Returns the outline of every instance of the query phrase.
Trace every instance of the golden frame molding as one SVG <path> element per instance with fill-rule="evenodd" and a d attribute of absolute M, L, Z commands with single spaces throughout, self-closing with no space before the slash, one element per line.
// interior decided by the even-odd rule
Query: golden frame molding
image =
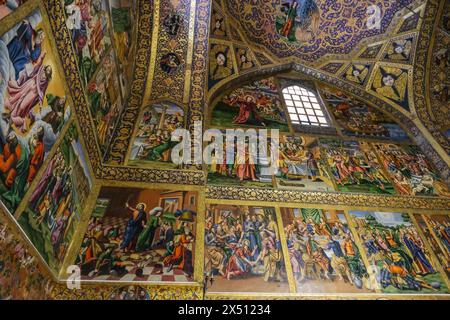
<path fill-rule="evenodd" d="M 265 205 L 294 204 L 322 205 L 340 206 L 345 208 L 354 207 L 361 207 L 374 209 L 378 208 L 393 209 L 409 209 L 422 210 L 445 211 L 450 213 L 450 198 L 424 197 L 394 196 L 380 195 L 321 192 L 308 192 L 285 190 L 258 188 L 235 187 L 215 186 L 206 186 L 206 196 L 207 200 L 227 200 L 254 201 Z M 368 204 L 377 204 L 370 206 Z"/>

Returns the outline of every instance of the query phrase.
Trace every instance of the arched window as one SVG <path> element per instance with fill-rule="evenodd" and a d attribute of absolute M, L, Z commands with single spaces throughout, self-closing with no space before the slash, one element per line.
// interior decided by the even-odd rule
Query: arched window
<path fill-rule="evenodd" d="M 321 127 L 329 127 L 330 124 L 324 110 L 320 104 L 317 95 L 313 92 L 305 88 L 298 86 L 291 86 L 282 90 L 283 94 L 290 118 L 293 124 L 314 126 Z"/>

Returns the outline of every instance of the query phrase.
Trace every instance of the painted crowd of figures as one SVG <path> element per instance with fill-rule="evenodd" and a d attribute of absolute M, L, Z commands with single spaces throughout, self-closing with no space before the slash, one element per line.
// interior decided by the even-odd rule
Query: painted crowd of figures
<path fill-rule="evenodd" d="M 290 270 L 296 283 L 297 293 L 371 293 L 375 292 L 392 293 L 449 293 L 448 287 L 432 254 L 448 259 L 448 216 L 442 215 L 422 217 L 428 221 L 422 228 L 430 231 L 439 243 L 440 251 L 431 252 L 428 248 L 425 239 L 421 237 L 408 214 L 385 212 L 344 211 L 329 209 L 314 209 L 280 208 L 290 269 L 286 270 L 283 260 L 283 248 L 274 208 L 208 204 L 205 228 L 205 269 L 209 282 L 206 290 L 213 292 L 282 292 L 287 289 L 282 286 Z M 420 226 L 422 220 L 416 218 Z M 444 264 L 444 271 L 448 273 Z"/>
<path fill-rule="evenodd" d="M 371 212 L 349 211 L 353 220 L 357 234 L 364 246 L 367 258 L 378 288 L 387 293 L 408 291 L 413 292 L 418 291 L 429 292 L 448 292 L 441 275 L 439 273 L 423 240 L 407 214 Z"/>
<path fill-rule="evenodd" d="M 422 215 L 416 214 L 414 216 L 418 223 L 422 231 L 430 244 L 433 251 L 436 255 L 438 260 L 443 268 L 448 277 L 450 277 L 450 216 L 446 215 Z"/>
<path fill-rule="evenodd" d="M 227 154 L 224 143 L 224 159 L 215 159 L 213 153 L 213 161 L 208 170 L 208 182 L 215 184 L 232 184 L 261 187 L 265 187 L 274 185 L 278 188 L 294 188 L 298 190 L 315 191 L 326 191 L 359 192 L 381 194 L 420 195 L 437 195 L 446 197 L 450 196 L 449 187 L 442 181 L 425 156 L 417 147 L 409 145 L 400 145 L 389 143 L 372 143 L 323 138 L 319 139 L 295 136 L 281 136 L 278 145 L 278 159 L 268 159 L 272 161 L 277 161 L 278 171 L 274 174 L 269 170 L 270 162 L 266 165 L 261 163 L 257 157 L 258 153 L 250 152 L 248 139 L 244 152 L 239 152 L 235 143 L 234 154 Z M 226 159 L 244 157 L 234 164 L 227 164 Z M 275 154 L 269 144 L 268 151 L 268 158 Z M 274 178 L 276 183 L 272 183 Z"/>
<path fill-rule="evenodd" d="M 361 254 L 350 231 L 343 212 L 331 210 L 324 211 L 316 209 L 283 209 L 283 215 L 287 223 L 285 230 L 289 254 L 294 276 L 298 284 L 297 291 L 304 292 L 326 291 L 351 292 L 357 287 L 356 292 L 369 290 L 370 286 L 369 275 L 361 258 Z"/>
<path fill-rule="evenodd" d="M 47 298 L 52 288 L 52 280 L 46 277 L 41 271 L 36 258 L 29 251 L 23 242 L 23 240 L 16 236 L 6 222 L 3 217 L 0 217 L 0 300 L 13 300 L 30 299 L 37 300 Z"/>
<path fill-rule="evenodd" d="M 119 117 L 123 108 L 122 97 L 126 95 L 129 86 L 131 75 L 131 66 L 127 58 L 132 49 L 132 41 L 131 37 L 133 1 L 81 0 L 65 0 L 65 10 L 67 22 L 67 26 L 70 31 L 74 50 L 78 60 L 78 65 L 81 76 L 88 98 L 91 114 L 97 129 L 98 141 L 101 149 L 105 152 L 108 146 Z"/>
<path fill-rule="evenodd" d="M 269 208 L 240 207 L 236 206 L 230 210 L 223 209 L 211 205 L 207 210 L 205 245 L 205 254 L 206 272 L 212 277 L 219 277 L 215 285 L 221 287 L 221 282 L 237 279 L 244 279 L 253 278 L 252 282 L 256 282 L 261 286 L 265 282 L 286 282 L 286 275 L 278 227 L 274 210 Z M 242 287 L 234 290 L 248 290 L 248 288 Z"/>
<path fill-rule="evenodd" d="M 2 115 L 0 122 L 0 180 L 1 198 L 4 204 L 13 212 L 17 207 L 29 187 L 33 181 L 68 119 L 71 115 L 63 84 L 55 66 L 55 59 L 51 51 L 51 47 L 42 25 L 42 18 L 39 11 L 35 12 L 0 37 L 0 111 Z"/>
<path fill-rule="evenodd" d="M 191 211 L 178 209 L 173 212 L 171 208 L 155 207 L 147 212 L 147 203 L 141 202 L 132 206 L 127 201 L 122 209 L 111 207 L 108 198 L 98 198 L 96 209 L 88 227 L 77 258 L 77 263 L 80 267 L 82 276 L 86 279 L 100 279 L 104 277 L 110 277 L 116 279 L 135 277 L 139 279 L 151 279 L 157 282 L 156 276 L 161 281 L 175 281 L 179 275 L 188 282 L 193 275 L 193 245 L 195 238 L 195 212 Z M 124 218 L 127 214 L 130 218 Z"/>
<path fill-rule="evenodd" d="M 58 270 L 64 259 L 76 229 L 92 186 L 92 182 L 90 177 L 85 156 L 79 140 L 79 134 L 74 125 L 71 125 L 44 172 L 28 200 L 27 206 L 17 220 L 35 247 L 53 270 Z"/>

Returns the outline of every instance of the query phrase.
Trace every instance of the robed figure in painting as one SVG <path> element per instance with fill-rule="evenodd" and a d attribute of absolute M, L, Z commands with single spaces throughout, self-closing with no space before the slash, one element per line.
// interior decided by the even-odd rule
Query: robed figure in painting
<path fill-rule="evenodd" d="M 140 252 L 151 249 L 153 244 L 156 231 L 159 226 L 159 219 L 163 212 L 163 208 L 157 207 L 150 211 L 146 226 L 138 238 L 136 246 L 136 251 Z"/>
<path fill-rule="evenodd" d="M 164 265 L 168 266 L 168 273 L 175 267 L 178 269 L 183 270 L 188 276 L 192 276 L 193 272 L 193 267 L 192 252 L 190 247 L 194 241 L 194 236 L 191 232 L 189 228 L 185 227 L 180 230 L 184 232 L 179 237 L 178 242 L 174 249 L 172 253 L 164 258 Z"/>
<path fill-rule="evenodd" d="M 14 209 L 21 201 L 25 193 L 25 188 L 29 171 L 29 150 L 23 145 L 14 132 L 11 132 L 7 138 L 7 143 L 4 147 L 2 154 L 0 156 L 0 169 L 2 173 L 6 175 L 6 180 L 5 184 L 9 190 L 2 195 L 3 199 L 6 200 Z"/>
<path fill-rule="evenodd" d="M 44 52 L 33 67 L 33 68 L 29 74 L 27 70 L 21 72 L 17 81 L 9 81 L 7 90 L 10 97 L 5 102 L 5 107 L 11 111 L 11 118 L 15 126 L 22 130 L 23 133 L 27 131 L 25 119 L 31 115 L 30 112 L 37 103 L 43 104 L 46 91 L 52 76 L 52 68 L 49 66 L 44 66 L 43 61 L 46 55 Z"/>
<path fill-rule="evenodd" d="M 435 273 L 434 269 L 428 259 L 424 250 L 418 242 L 417 240 L 412 237 L 408 234 L 404 234 L 403 241 L 410 252 L 412 256 L 415 265 L 418 270 L 417 274 L 423 274 L 425 275 L 431 273 Z"/>
<path fill-rule="evenodd" d="M 290 1 L 286 1 L 282 4 L 281 11 L 285 16 L 284 23 L 277 22 L 277 28 L 280 35 L 287 38 L 291 41 L 309 41 L 318 30 L 319 26 L 320 16 L 319 9 L 315 1 L 316 0 L 294 0 Z"/>
<path fill-rule="evenodd" d="M 255 255 L 257 247 L 253 248 L 253 252 L 250 248 L 250 240 L 245 239 L 242 244 L 232 243 L 229 244 L 230 249 L 232 249 L 232 253 L 230 257 L 226 266 L 225 277 L 229 280 L 234 277 L 237 277 L 251 272 L 252 268 L 257 263 L 253 262 Z"/>
<path fill-rule="evenodd" d="M 146 224 L 146 215 L 145 211 L 146 205 L 140 202 L 136 207 L 136 209 L 131 208 L 127 202 L 125 207 L 132 212 L 132 215 L 128 221 L 124 234 L 123 240 L 120 246 L 121 249 L 125 251 L 131 251 L 135 249 L 136 243 L 140 234 L 144 228 Z"/>
<path fill-rule="evenodd" d="M 17 31 L 17 35 L 9 42 L 7 46 L 10 59 L 15 71 L 15 79 L 17 80 L 21 72 L 26 69 L 28 64 L 37 62 L 41 55 L 41 46 L 44 36 L 43 29 L 34 30 L 28 21 L 23 21 Z"/>
<path fill-rule="evenodd" d="M 239 114 L 234 118 L 233 123 L 238 124 L 252 124 L 266 126 L 262 118 L 259 114 L 257 110 L 256 99 L 252 96 L 248 95 L 243 98 L 238 98 L 234 101 L 232 101 L 232 104 L 237 104 L 239 107 Z"/>

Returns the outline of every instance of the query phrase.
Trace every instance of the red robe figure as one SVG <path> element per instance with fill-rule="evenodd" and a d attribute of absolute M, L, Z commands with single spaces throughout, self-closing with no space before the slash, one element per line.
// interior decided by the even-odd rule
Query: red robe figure
<path fill-rule="evenodd" d="M 0 170 L 5 176 L 5 184 L 7 188 L 11 187 L 17 174 L 16 166 L 18 161 L 21 157 L 22 150 L 21 146 L 18 142 L 17 138 L 13 132 L 7 138 L 7 142 L 0 157 Z"/>
<path fill-rule="evenodd" d="M 265 126 L 263 120 L 257 111 L 256 99 L 252 96 L 248 95 L 242 99 L 238 97 L 237 103 L 240 107 L 238 116 L 234 118 L 233 123 L 238 124 L 253 124 Z"/>
<path fill-rule="evenodd" d="M 192 276 L 193 272 L 192 259 L 192 252 L 188 246 L 194 241 L 194 237 L 191 232 L 189 228 L 184 228 L 184 234 L 181 235 L 177 244 L 172 254 L 165 257 L 163 261 L 164 265 L 169 267 L 168 269 L 169 273 L 173 267 L 184 271 L 188 276 Z"/>

